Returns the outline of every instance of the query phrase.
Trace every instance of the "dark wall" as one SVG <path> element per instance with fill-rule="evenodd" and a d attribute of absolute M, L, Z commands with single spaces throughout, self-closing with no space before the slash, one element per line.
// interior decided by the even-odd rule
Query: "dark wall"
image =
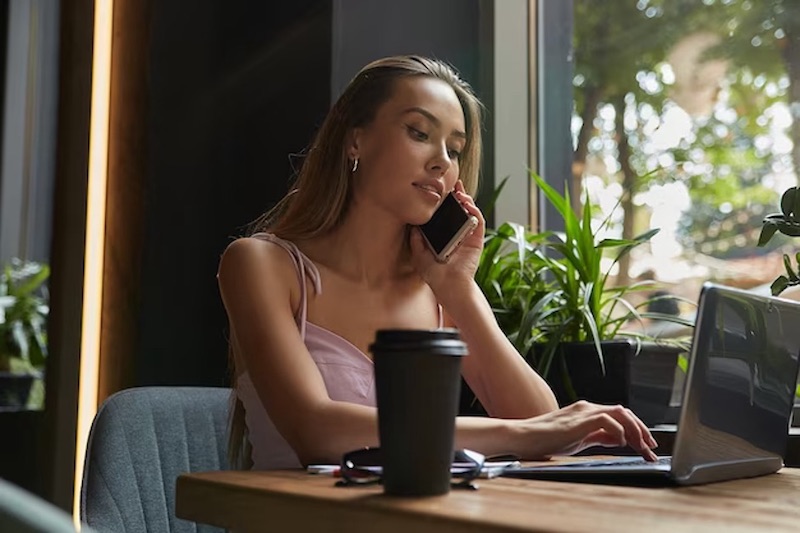
<path fill-rule="evenodd" d="M 245 226 L 284 194 L 292 172 L 288 155 L 303 150 L 329 107 L 331 2 L 324 0 L 296 0 L 292 2 L 265 2 L 200 0 L 189 4 L 174 0 L 153 2 L 149 78 L 149 147 L 144 199 L 145 236 L 143 245 L 139 337 L 136 365 L 136 385 L 171 384 L 227 385 L 225 319 L 215 279 L 219 256 L 233 236 L 241 234 Z"/>
<path fill-rule="evenodd" d="M 479 90 L 478 76 L 480 51 L 479 30 L 480 2 L 476 0 L 405 0 L 401 2 L 392 2 L 369 0 L 334 0 L 332 96 L 337 97 L 352 77 L 368 62 L 385 56 L 401 54 L 417 54 L 442 59 L 456 67 L 464 78 Z"/>

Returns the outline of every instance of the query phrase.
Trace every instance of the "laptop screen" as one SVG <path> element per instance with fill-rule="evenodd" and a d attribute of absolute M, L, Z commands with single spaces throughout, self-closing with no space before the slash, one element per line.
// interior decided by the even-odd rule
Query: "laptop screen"
<path fill-rule="evenodd" d="M 800 304 L 729 288 L 706 284 L 701 294 L 690 368 L 674 457 L 684 464 L 716 463 L 768 456 L 784 456 L 788 439 L 788 428 L 797 378 L 800 349 Z"/>

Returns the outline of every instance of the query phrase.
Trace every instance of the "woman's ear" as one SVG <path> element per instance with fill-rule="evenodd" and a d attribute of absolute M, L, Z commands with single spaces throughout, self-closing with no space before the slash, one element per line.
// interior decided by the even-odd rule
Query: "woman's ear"
<path fill-rule="evenodd" d="M 363 133 L 363 128 L 354 128 L 350 130 L 347 136 L 347 149 L 346 147 L 348 158 L 351 160 L 355 160 L 359 158 L 360 148 L 360 143 Z"/>

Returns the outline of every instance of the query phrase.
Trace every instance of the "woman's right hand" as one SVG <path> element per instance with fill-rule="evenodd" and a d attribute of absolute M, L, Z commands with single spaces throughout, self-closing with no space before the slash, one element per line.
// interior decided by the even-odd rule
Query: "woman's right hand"
<path fill-rule="evenodd" d="M 579 401 L 570 405 L 533 418 L 512 421 L 512 429 L 519 438 L 514 440 L 520 445 L 518 455 L 527 459 L 545 458 L 556 455 L 571 455 L 592 446 L 615 447 L 628 445 L 642 455 L 647 460 L 654 461 L 658 459 L 652 449 L 658 445 L 647 427 L 631 410 L 619 405 L 601 405 L 583 401 Z"/>

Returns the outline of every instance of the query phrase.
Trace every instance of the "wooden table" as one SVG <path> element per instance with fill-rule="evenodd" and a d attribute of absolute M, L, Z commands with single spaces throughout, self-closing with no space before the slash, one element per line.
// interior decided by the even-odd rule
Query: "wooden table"
<path fill-rule="evenodd" d="M 400 498 L 383 496 L 381 487 L 335 487 L 332 477 L 306 474 L 302 471 L 246 472 L 236 471 L 186 474 L 178 477 L 176 511 L 179 518 L 225 527 L 240 532 L 298 531 L 355 533 L 366 532 L 438 532 L 607 531 L 667 532 L 684 531 L 800 531 L 800 469 L 786 468 L 769 476 L 690 487 L 648 488 L 500 478 L 480 481 L 479 491 L 456 490 L 445 496 L 421 498 Z"/>

